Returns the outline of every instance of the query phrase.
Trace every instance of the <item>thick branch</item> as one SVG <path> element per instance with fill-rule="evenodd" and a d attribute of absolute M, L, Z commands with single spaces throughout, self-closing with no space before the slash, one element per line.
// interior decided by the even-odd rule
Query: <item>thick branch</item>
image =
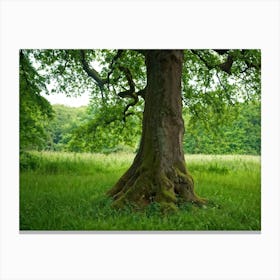
<path fill-rule="evenodd" d="M 130 71 L 127 67 L 120 66 L 119 69 L 123 72 L 124 72 L 125 75 L 129 85 L 129 90 L 125 92 L 127 92 L 127 94 L 131 94 L 135 92 L 135 84 L 133 80 L 132 75 Z"/>
<path fill-rule="evenodd" d="M 146 86 L 145 88 L 140 90 L 137 92 L 136 93 L 137 96 L 141 96 L 145 101 L 146 90 Z"/>
<path fill-rule="evenodd" d="M 90 77 L 94 79 L 94 80 L 100 88 L 101 89 L 103 89 L 104 85 L 107 83 L 107 79 L 102 79 L 99 75 L 99 74 L 94 68 L 90 67 L 86 59 L 86 50 L 82 50 L 80 51 L 81 55 L 81 62 L 84 70 Z"/>
<path fill-rule="evenodd" d="M 123 119 L 124 123 L 126 121 L 126 117 L 130 115 L 132 115 L 132 113 L 127 113 L 128 109 L 131 107 L 132 107 L 137 104 L 139 100 L 137 95 L 135 95 L 134 101 L 133 101 L 126 106 L 123 113 Z"/>
<path fill-rule="evenodd" d="M 127 98 L 126 97 L 135 99 L 135 97 L 140 96 L 144 99 L 145 99 L 146 86 L 145 88 L 140 90 L 137 92 L 135 92 L 135 83 L 134 83 L 132 75 L 130 71 L 127 67 L 120 66 L 119 69 L 125 74 L 129 87 L 129 89 L 122 92 L 118 93 L 118 97 L 119 96 L 123 98 Z"/>
<path fill-rule="evenodd" d="M 126 106 L 123 112 L 123 121 L 126 121 L 126 117 L 129 117 L 127 116 L 134 114 L 132 113 L 127 113 L 128 109 L 131 107 L 132 107 L 137 104 L 139 100 L 138 96 L 141 96 L 145 101 L 145 96 L 146 88 L 143 89 L 135 93 L 132 93 L 128 95 L 125 95 L 123 91 L 121 98 L 122 97 L 130 97 L 134 99 L 133 101 Z"/>
<path fill-rule="evenodd" d="M 234 61 L 233 60 L 232 56 L 230 55 L 228 55 L 227 60 L 223 63 L 217 66 L 220 68 L 220 69 L 229 74 L 231 74 L 231 68 Z"/>
<path fill-rule="evenodd" d="M 119 96 L 123 98 L 127 98 L 126 97 L 135 99 L 135 96 L 137 97 L 137 95 L 135 95 L 135 89 L 135 84 L 133 80 L 132 75 L 129 69 L 125 67 L 121 66 L 119 68 L 125 75 L 128 82 L 129 88 L 129 89 L 122 92 L 118 93 L 118 97 Z"/>
<path fill-rule="evenodd" d="M 119 96 L 123 98 L 131 98 L 134 100 L 125 107 L 123 115 L 124 115 L 123 120 L 125 121 L 126 116 L 131 115 L 131 113 L 127 113 L 128 109 L 133 106 L 137 104 L 139 100 L 139 96 L 141 96 L 144 100 L 145 98 L 145 89 L 135 92 L 135 84 L 133 80 L 132 74 L 128 68 L 123 66 L 119 66 L 119 70 L 123 72 L 125 75 L 126 79 L 128 83 L 129 89 L 126 90 L 117 94 Z M 84 71 L 91 77 L 93 78 L 100 88 L 102 93 L 103 88 L 105 84 L 109 84 L 110 80 L 110 75 L 113 73 L 116 61 L 120 58 L 123 52 L 123 50 L 118 50 L 116 55 L 113 58 L 110 64 L 110 70 L 107 75 L 107 79 L 102 79 L 94 68 L 90 67 L 86 59 L 86 50 L 81 50 L 81 60 Z"/>
<path fill-rule="evenodd" d="M 124 122 L 126 120 L 127 112 L 130 107 L 135 105 L 138 101 L 139 100 L 137 95 L 135 93 L 135 84 L 133 80 L 132 75 L 129 69 L 125 67 L 121 66 L 119 68 L 125 75 L 129 85 L 129 89 L 125 91 L 118 93 L 119 96 L 123 98 L 131 98 L 134 100 L 126 106 L 123 113 L 123 118 Z"/>

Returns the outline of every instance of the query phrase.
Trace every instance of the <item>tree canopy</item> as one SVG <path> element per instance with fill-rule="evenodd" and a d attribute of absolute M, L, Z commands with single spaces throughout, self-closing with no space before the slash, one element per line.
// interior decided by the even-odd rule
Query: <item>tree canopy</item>
<path fill-rule="evenodd" d="M 109 105 L 124 98 L 129 98 L 135 103 L 138 97 L 144 97 L 146 83 L 145 50 L 22 50 L 21 53 L 35 65 L 39 74 L 44 77 L 44 83 L 52 86 L 50 92 L 62 92 L 68 95 L 82 94 L 86 90 L 93 92 L 93 97 L 101 99 L 103 103 Z M 202 106 L 224 102 L 230 104 L 242 100 L 248 100 L 260 97 L 260 86 L 261 54 L 260 50 L 218 50 L 184 50 L 183 74 L 182 78 L 184 103 L 194 112 L 198 112 Z M 217 106 L 216 111 L 223 110 Z M 98 66 L 98 71 L 93 67 Z"/>
<path fill-rule="evenodd" d="M 91 92 L 91 100 L 88 121 L 84 123 L 82 127 L 76 131 L 76 139 L 82 137 L 90 139 L 89 135 L 99 129 L 106 127 L 104 134 L 122 137 L 128 141 L 126 134 L 140 134 L 136 124 L 141 123 L 147 81 L 144 50 L 37 50 L 20 50 L 20 83 L 21 101 L 20 106 L 21 128 L 21 146 L 31 145 L 40 147 L 47 137 L 43 128 L 47 120 L 52 118 L 53 112 L 51 107 L 47 100 L 41 96 L 42 91 L 46 94 L 63 93 L 68 96 L 80 95 L 87 91 Z M 261 54 L 260 50 L 196 50 L 184 50 L 184 57 L 182 81 L 182 93 L 183 103 L 193 123 L 198 120 L 213 131 L 221 128 L 229 116 L 234 115 L 236 104 L 252 101 L 260 101 L 260 86 Z M 80 149 L 77 141 L 73 140 L 71 144 L 73 149 Z M 129 127 L 129 132 L 124 128 Z"/>

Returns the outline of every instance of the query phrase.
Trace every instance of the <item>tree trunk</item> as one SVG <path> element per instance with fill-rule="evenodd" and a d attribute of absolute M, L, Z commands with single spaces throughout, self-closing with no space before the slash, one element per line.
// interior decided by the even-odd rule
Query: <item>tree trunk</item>
<path fill-rule="evenodd" d="M 167 208 L 176 209 L 176 205 L 182 201 L 198 203 L 204 202 L 194 192 L 194 184 L 193 179 L 186 169 L 183 148 L 183 144 L 184 124 L 182 114 L 181 79 L 182 74 L 183 54 L 183 50 L 154 50 L 146 52 L 147 82 L 147 86 L 145 96 L 145 106 L 143 118 L 142 136 L 139 150 L 132 165 L 116 184 L 108 193 L 114 200 L 114 205 L 118 207 L 128 204 L 141 208 L 153 202 L 156 202 Z"/>

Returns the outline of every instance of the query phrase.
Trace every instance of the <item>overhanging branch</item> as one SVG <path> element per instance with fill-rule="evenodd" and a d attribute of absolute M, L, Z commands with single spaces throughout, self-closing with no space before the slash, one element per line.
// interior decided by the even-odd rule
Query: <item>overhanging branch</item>
<path fill-rule="evenodd" d="M 104 86 L 107 82 L 107 79 L 102 79 L 99 75 L 99 74 L 94 68 L 90 67 L 86 59 L 86 50 L 82 50 L 80 51 L 81 57 L 81 62 L 84 70 L 90 77 L 94 79 L 94 80 L 97 84 L 101 90 L 102 90 Z"/>
<path fill-rule="evenodd" d="M 129 68 L 122 66 L 118 66 L 118 69 L 123 72 L 126 78 L 129 87 L 130 88 L 116 94 L 122 98 L 129 98 L 134 100 L 125 106 L 123 114 L 123 118 L 124 122 L 127 116 L 133 113 L 127 113 L 128 109 L 133 106 L 137 104 L 139 100 L 139 95 L 145 100 L 145 94 L 146 88 L 136 92 L 136 86 Z M 110 84 L 110 77 L 116 67 L 116 61 L 120 58 L 124 51 L 125 50 L 118 50 L 116 54 L 113 58 L 110 64 L 110 70 L 107 75 L 107 79 L 102 79 L 99 74 L 95 69 L 90 66 L 86 58 L 86 50 L 80 50 L 81 57 L 81 61 L 83 69 L 97 84 L 101 90 L 102 98 L 103 100 L 103 90 L 105 84 Z M 114 83 L 112 85 L 115 92 Z M 144 49 L 141 53 L 145 52 Z M 139 52 L 141 51 L 136 50 Z"/>

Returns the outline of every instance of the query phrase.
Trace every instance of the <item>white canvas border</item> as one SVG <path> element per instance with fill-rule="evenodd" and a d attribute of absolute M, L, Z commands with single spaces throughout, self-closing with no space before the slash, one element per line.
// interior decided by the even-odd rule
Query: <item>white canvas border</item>
<path fill-rule="evenodd" d="M 1 118 L 1 208 L 0 279 L 178 279 L 280 279 L 279 258 L 279 153 L 279 49 L 279 2 L 270 0 L 247 1 L 111 1 L 27 1 L 1 0 L 1 90 L 0 94 Z M 23 48 L 262 48 L 262 230 L 261 234 L 110 234 L 20 234 L 18 230 L 18 186 L 19 182 L 18 165 L 18 49 Z"/>

